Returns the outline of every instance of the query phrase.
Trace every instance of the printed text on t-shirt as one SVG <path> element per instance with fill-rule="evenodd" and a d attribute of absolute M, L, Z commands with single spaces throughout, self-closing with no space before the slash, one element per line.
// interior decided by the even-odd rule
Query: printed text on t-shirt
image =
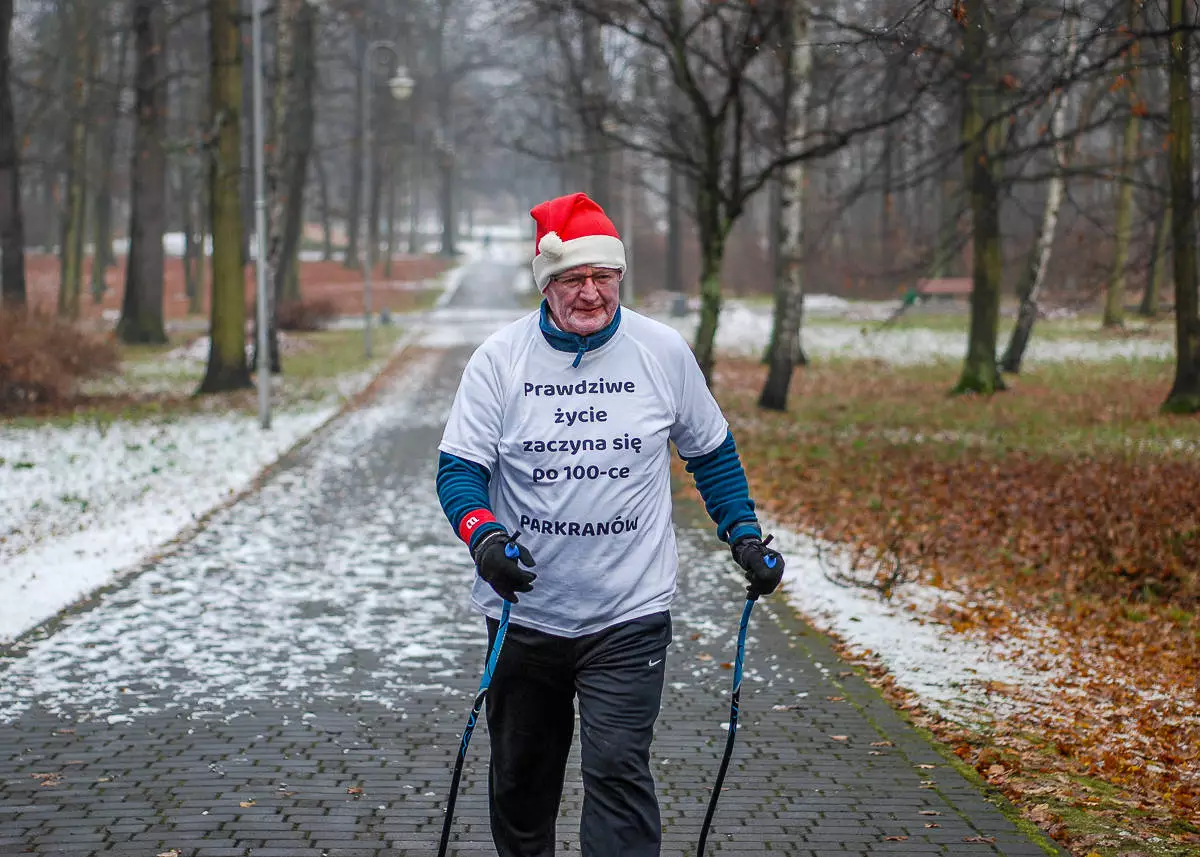
<path fill-rule="evenodd" d="M 610 393 L 635 393 L 636 385 L 634 381 L 625 380 L 611 381 L 601 377 L 597 380 L 583 380 L 576 382 L 564 384 L 537 384 L 530 382 L 524 382 L 524 395 L 545 397 Z"/>

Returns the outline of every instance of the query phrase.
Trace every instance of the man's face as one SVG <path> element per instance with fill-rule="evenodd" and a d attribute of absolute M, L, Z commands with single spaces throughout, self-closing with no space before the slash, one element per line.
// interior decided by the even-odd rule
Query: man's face
<path fill-rule="evenodd" d="M 619 289 L 621 276 L 618 270 L 589 265 L 582 265 L 563 272 L 552 279 L 545 290 L 545 294 L 551 315 L 560 328 L 567 332 L 588 336 L 600 331 L 612 321 L 619 303 Z"/>

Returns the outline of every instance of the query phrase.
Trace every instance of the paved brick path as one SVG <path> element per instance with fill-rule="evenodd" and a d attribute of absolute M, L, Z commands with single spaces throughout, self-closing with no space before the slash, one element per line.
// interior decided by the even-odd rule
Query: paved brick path
<path fill-rule="evenodd" d="M 216 516 L 200 535 L 0 662 L 0 853 L 206 857 L 336 857 L 435 854 L 450 770 L 484 656 L 482 623 L 464 604 L 470 564 L 440 513 L 433 491 L 433 455 L 454 385 L 470 348 L 461 346 L 423 353 L 375 405 L 340 420 L 303 449 L 260 492 Z M 709 847 L 712 854 L 1041 856 L 1045 852 L 1024 837 L 779 602 L 766 600 L 753 615 L 738 742 Z M 732 650 L 742 599 L 727 553 L 704 522 L 681 521 L 682 576 L 665 701 L 652 762 L 662 798 L 666 855 L 692 854 L 725 740 Z M 487 734 L 482 726 L 473 740 L 456 813 L 454 854 L 490 854 L 485 797 Z M 570 773 L 560 830 L 563 854 L 578 853 L 579 776 Z M 457 299 L 470 307 L 508 289 L 480 274 Z M 484 314 L 453 328 L 470 339 L 469 325 L 495 326 Z"/>

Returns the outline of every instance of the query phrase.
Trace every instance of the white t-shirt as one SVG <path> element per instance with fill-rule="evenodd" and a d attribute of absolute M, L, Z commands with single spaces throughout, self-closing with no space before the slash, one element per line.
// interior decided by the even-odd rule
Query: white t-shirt
<path fill-rule="evenodd" d="M 728 425 L 683 337 L 670 327 L 622 307 L 619 328 L 601 348 L 587 351 L 574 369 L 575 353 L 556 350 L 544 339 L 537 311 L 492 334 L 474 353 L 466 366 L 439 449 L 490 469 L 489 499 L 497 520 L 511 532 L 519 530 L 536 563 L 537 580 L 512 609 L 512 621 L 551 634 L 574 637 L 667 609 L 676 589 L 677 557 L 672 518 L 669 440 L 688 458 L 712 452 L 726 439 Z M 499 618 L 502 602 L 489 585 L 477 577 L 472 591 L 472 603 L 486 615 Z"/>

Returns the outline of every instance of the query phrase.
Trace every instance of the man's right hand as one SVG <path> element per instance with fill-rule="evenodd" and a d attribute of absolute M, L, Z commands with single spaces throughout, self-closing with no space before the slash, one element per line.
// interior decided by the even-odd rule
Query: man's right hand
<path fill-rule="evenodd" d="M 501 598 L 512 603 L 518 603 L 517 592 L 530 592 L 537 575 L 520 567 L 519 563 L 532 568 L 536 563 L 527 548 L 516 541 L 519 533 L 510 536 L 505 532 L 497 531 L 488 534 L 482 539 L 472 552 L 479 576 L 488 583 Z"/>

